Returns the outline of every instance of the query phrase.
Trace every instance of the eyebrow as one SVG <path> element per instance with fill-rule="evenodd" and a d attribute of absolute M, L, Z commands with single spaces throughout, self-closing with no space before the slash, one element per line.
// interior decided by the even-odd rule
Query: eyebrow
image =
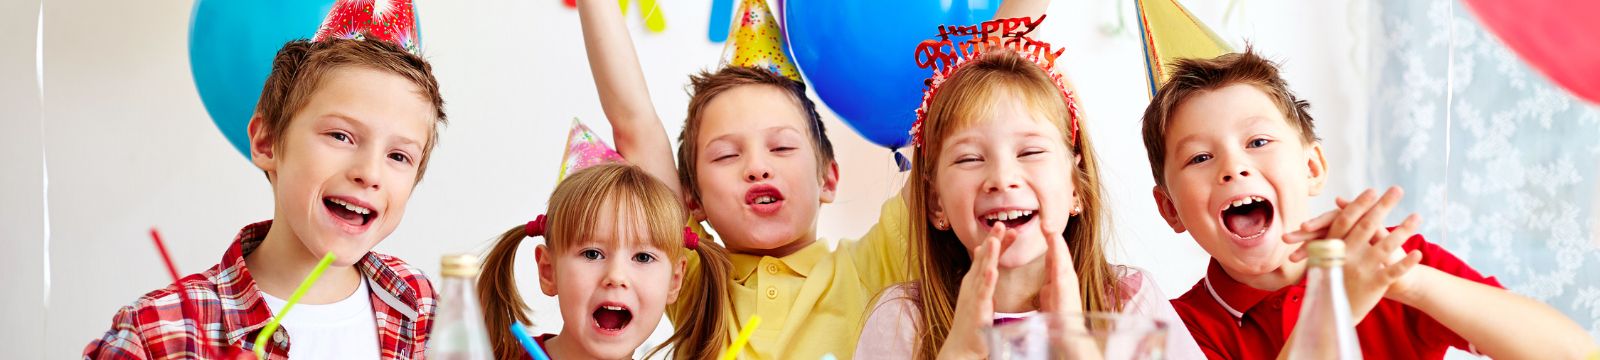
<path fill-rule="evenodd" d="M 360 131 L 365 132 L 368 128 L 365 123 L 354 117 L 338 112 L 332 112 L 320 116 L 324 119 L 331 119 L 355 128 Z"/>
<path fill-rule="evenodd" d="M 763 133 L 768 134 L 773 134 L 785 132 L 792 132 L 798 135 L 803 134 L 798 130 L 795 127 L 787 125 L 775 125 L 762 130 Z M 705 142 L 705 146 L 719 141 L 729 140 L 732 138 L 741 138 L 742 136 L 736 133 L 728 133 L 710 139 Z"/>

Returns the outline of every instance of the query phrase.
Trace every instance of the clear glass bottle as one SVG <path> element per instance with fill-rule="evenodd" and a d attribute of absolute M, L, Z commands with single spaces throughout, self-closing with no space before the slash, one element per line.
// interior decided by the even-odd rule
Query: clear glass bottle
<path fill-rule="evenodd" d="M 1361 359 L 1362 355 L 1343 279 L 1344 243 L 1339 240 L 1319 240 L 1307 243 L 1309 259 L 1306 275 L 1306 292 L 1298 320 L 1291 335 L 1287 359 Z"/>
<path fill-rule="evenodd" d="M 495 359 L 484 322 L 482 310 L 477 298 L 475 284 L 480 268 L 479 258 L 472 255 L 455 254 L 443 256 L 441 265 L 438 300 L 430 337 L 427 343 L 426 357 L 430 359 L 447 360 L 466 360 Z"/>

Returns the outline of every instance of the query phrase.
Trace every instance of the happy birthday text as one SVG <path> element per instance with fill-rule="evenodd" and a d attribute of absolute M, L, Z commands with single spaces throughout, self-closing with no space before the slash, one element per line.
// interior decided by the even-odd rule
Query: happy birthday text
<path fill-rule="evenodd" d="M 1048 66 L 1053 67 L 1054 61 L 1063 53 L 1064 49 L 1056 49 L 1052 52 L 1050 44 L 1027 37 L 1045 19 L 1046 15 L 1041 15 L 1036 18 L 1024 17 L 989 20 L 976 25 L 953 26 L 941 25 L 936 39 L 925 40 L 918 45 L 915 55 L 917 66 L 924 68 L 946 68 L 962 58 L 969 58 L 983 52 L 998 49 L 1008 49 L 1024 54 L 1031 54 L 1044 60 Z"/>

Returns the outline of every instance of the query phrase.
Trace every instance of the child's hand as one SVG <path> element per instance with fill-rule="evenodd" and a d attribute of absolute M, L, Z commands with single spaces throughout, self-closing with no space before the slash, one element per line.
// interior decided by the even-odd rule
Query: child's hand
<path fill-rule="evenodd" d="M 1040 307 L 1042 311 L 1048 313 L 1067 314 L 1084 312 L 1080 293 L 1079 278 L 1076 273 L 1073 259 L 1070 250 L 1062 233 L 1063 229 L 1051 229 L 1048 221 L 1040 221 L 1042 232 L 1047 243 L 1046 262 L 1046 279 L 1040 292 Z"/>
<path fill-rule="evenodd" d="M 950 332 L 940 350 L 938 358 L 943 359 L 977 359 L 987 357 L 988 351 L 982 330 L 992 326 L 994 319 L 993 298 L 998 276 L 997 260 L 1002 239 L 1007 243 L 1015 240 L 1016 232 L 1006 230 L 1004 224 L 998 224 L 992 228 L 982 244 L 974 250 L 972 266 L 962 280 Z"/>
<path fill-rule="evenodd" d="M 1053 229 L 1047 225 L 1050 221 L 1041 221 L 1041 226 L 1047 242 L 1046 265 L 1046 279 L 1040 292 L 1040 307 L 1043 313 L 1057 315 L 1049 318 L 1050 340 L 1054 347 L 1065 354 L 1070 354 L 1072 358 L 1101 358 L 1100 351 L 1095 343 L 1083 337 L 1070 335 L 1087 333 L 1086 320 L 1074 314 L 1086 314 L 1080 291 L 1080 280 L 1075 270 L 1075 265 L 1069 247 L 1061 232 L 1065 229 Z"/>
<path fill-rule="evenodd" d="M 1285 235 L 1285 242 L 1293 244 L 1316 239 L 1337 239 L 1345 242 L 1345 284 L 1353 315 L 1359 322 L 1383 297 L 1406 293 L 1412 286 L 1405 276 L 1421 259 L 1420 252 L 1415 251 L 1397 259 L 1393 255 L 1406 240 L 1414 235 L 1420 220 L 1414 213 L 1391 233 L 1382 226 L 1383 219 L 1404 195 L 1398 187 L 1392 187 L 1380 198 L 1370 188 L 1352 201 L 1338 200 L 1340 208 L 1308 221 L 1298 231 Z M 1298 261 L 1307 257 L 1303 248 L 1291 256 L 1291 260 Z"/>

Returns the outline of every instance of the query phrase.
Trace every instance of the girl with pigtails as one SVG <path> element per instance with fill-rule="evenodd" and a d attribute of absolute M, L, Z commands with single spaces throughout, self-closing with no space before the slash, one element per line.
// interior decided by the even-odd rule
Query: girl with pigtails
<path fill-rule="evenodd" d="M 514 267 L 516 251 L 526 237 L 544 237 L 535 251 L 541 292 L 557 298 L 563 323 L 560 333 L 536 336 L 537 343 L 554 359 L 629 359 L 656 328 L 670 303 L 689 302 L 676 306 L 689 321 L 680 323 L 666 343 L 650 350 L 650 358 L 669 349 L 673 359 L 705 359 L 720 353 L 725 333 L 726 269 L 729 265 L 726 250 L 711 241 L 703 242 L 685 227 L 686 215 L 673 191 L 638 167 L 625 164 L 603 164 L 575 172 L 557 186 L 549 202 L 547 213 L 531 222 L 511 228 L 499 238 L 486 257 L 477 287 L 494 351 L 499 359 L 529 359 L 509 327 L 529 322 L 528 310 L 515 283 Z M 685 269 L 691 259 L 709 270 L 695 272 L 700 278 L 684 279 Z"/>

